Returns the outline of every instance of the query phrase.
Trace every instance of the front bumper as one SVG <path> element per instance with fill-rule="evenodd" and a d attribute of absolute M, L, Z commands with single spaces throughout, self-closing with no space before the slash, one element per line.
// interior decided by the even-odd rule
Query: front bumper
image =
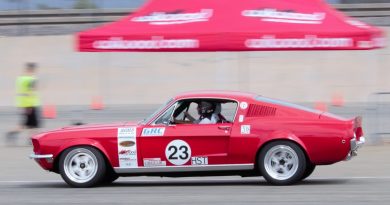
<path fill-rule="evenodd" d="M 40 155 L 34 154 L 32 154 L 28 157 L 31 159 L 53 159 L 53 154 Z"/>
<path fill-rule="evenodd" d="M 345 160 L 349 160 L 353 157 L 357 156 L 357 150 L 363 146 L 365 142 L 365 138 L 362 136 L 361 136 L 358 141 L 356 138 L 351 139 L 350 144 L 350 150 Z"/>
<path fill-rule="evenodd" d="M 32 154 L 28 157 L 31 159 L 34 159 L 43 169 L 47 170 L 51 170 L 53 167 L 53 160 L 54 162 L 53 154 L 48 154 L 42 155 L 36 154 Z"/>

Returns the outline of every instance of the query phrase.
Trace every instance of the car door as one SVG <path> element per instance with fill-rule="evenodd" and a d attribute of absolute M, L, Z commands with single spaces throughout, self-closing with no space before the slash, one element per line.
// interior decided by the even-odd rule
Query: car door
<path fill-rule="evenodd" d="M 163 119 L 153 124 L 145 126 L 142 131 L 140 138 L 141 148 L 141 154 L 144 167 L 161 166 L 202 166 L 227 164 L 229 145 L 229 141 L 232 125 L 230 122 L 213 124 L 163 124 Z M 165 113 L 160 116 L 163 118 L 169 116 L 175 109 L 176 104 L 169 108 Z"/>

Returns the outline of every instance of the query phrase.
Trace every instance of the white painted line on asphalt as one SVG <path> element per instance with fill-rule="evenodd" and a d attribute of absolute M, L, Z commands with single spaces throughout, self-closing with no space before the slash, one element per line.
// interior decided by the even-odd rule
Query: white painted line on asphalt
<path fill-rule="evenodd" d="M 177 179 L 163 178 L 163 180 L 157 179 L 132 180 L 130 179 L 131 178 L 123 180 L 119 179 L 118 182 L 131 182 L 135 183 L 150 182 L 200 182 L 218 182 L 239 181 L 249 181 L 262 179 L 264 178 L 256 178 L 228 179 L 201 179 L 203 178 L 195 179 L 185 179 L 181 180 Z M 358 176 L 356 177 L 316 177 L 310 178 L 309 176 L 308 180 L 338 180 L 359 179 L 390 179 L 390 176 Z M 47 180 L 37 181 L 19 180 L 21 181 L 15 180 L 9 180 L 11 181 L 4 180 L 0 180 L 0 184 L 15 184 L 36 183 L 65 183 L 64 181 L 60 180 Z"/>

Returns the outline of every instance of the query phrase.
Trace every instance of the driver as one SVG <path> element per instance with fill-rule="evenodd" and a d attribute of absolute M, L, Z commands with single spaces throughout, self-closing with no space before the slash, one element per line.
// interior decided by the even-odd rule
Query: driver
<path fill-rule="evenodd" d="M 206 101 L 202 101 L 198 103 L 198 105 L 197 110 L 200 117 L 198 118 L 200 119 L 195 120 L 189 113 L 185 112 L 186 117 L 191 121 L 196 124 L 215 124 L 218 122 L 219 118 L 214 112 L 216 108 L 216 105 L 213 103 Z"/>

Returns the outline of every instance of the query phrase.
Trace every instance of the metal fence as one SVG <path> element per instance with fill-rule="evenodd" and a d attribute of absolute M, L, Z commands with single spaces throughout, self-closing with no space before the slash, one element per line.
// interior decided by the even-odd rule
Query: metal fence
<path fill-rule="evenodd" d="M 78 9 L 104 9 L 127 8 L 135 8 L 139 7 L 149 0 L 0 0 L 0 11 L 19 10 L 45 10 Z M 329 3 L 334 4 L 349 4 L 372 3 L 390 3 L 390 0 L 325 0 Z"/>
<path fill-rule="evenodd" d="M 64 9 L 51 9 L 29 10 L 22 10 L 24 9 L 16 10 L 0 11 L 0 26 L 5 25 L 15 25 L 28 24 L 32 25 L 37 24 L 65 24 L 88 23 L 97 23 L 113 21 L 137 9 L 139 7 L 135 6 L 134 7 L 114 8 L 105 8 L 71 9 L 68 8 Z M 350 16 L 355 17 L 390 17 L 390 3 L 371 3 L 369 4 L 333 4 L 336 8 Z"/>
<path fill-rule="evenodd" d="M 130 8 L 139 7 L 147 1 L 145 0 L 0 0 L 0 10 L 48 10 L 71 9 L 102 9 L 123 8 Z"/>

